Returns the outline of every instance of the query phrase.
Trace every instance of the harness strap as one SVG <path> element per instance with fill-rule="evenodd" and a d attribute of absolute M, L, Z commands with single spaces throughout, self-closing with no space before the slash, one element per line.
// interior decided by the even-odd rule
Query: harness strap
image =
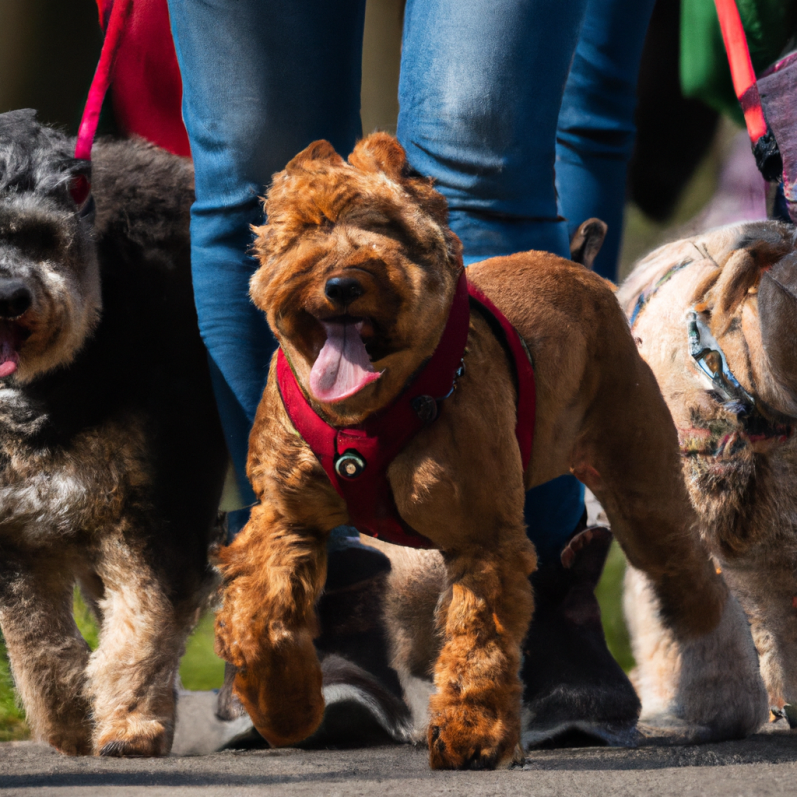
<path fill-rule="evenodd" d="M 484 316 L 497 338 L 508 352 L 510 361 L 514 366 L 517 394 L 517 418 L 515 431 L 519 446 L 524 471 L 530 466 L 536 415 L 536 388 L 532 358 L 523 338 L 494 303 L 473 284 L 469 283 L 468 288 L 471 299 L 476 301 L 485 312 Z"/>

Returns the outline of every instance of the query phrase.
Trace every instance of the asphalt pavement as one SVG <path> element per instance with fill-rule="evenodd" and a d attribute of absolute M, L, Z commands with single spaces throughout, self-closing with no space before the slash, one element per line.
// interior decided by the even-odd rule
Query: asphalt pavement
<path fill-rule="evenodd" d="M 29 742 L 0 743 L 0 793 L 44 797 L 121 797 L 130 795 L 207 797 L 256 794 L 390 797 L 397 795 L 428 797 L 435 795 L 479 796 L 568 797 L 618 795 L 669 797 L 743 797 L 797 794 L 797 730 L 755 735 L 747 740 L 700 746 L 647 746 L 634 749 L 586 748 L 532 751 L 524 767 L 494 772 L 431 772 L 428 767 L 426 750 L 405 745 L 348 750 L 232 750 L 201 756 L 174 756 L 164 759 L 123 759 L 67 758 L 42 745 Z"/>

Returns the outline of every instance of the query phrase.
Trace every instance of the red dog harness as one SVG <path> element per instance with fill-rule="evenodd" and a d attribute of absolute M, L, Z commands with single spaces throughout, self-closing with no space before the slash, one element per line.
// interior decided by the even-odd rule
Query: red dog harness
<path fill-rule="evenodd" d="M 470 317 L 469 297 L 481 312 L 514 361 L 517 386 L 518 406 L 516 434 L 524 468 L 528 467 L 532 449 L 535 415 L 535 386 L 533 370 L 527 348 L 518 333 L 495 305 L 474 286 L 468 283 L 464 271 L 459 280 L 447 323 L 437 348 L 420 373 L 390 406 L 368 418 L 363 424 L 348 428 L 335 428 L 328 424 L 315 412 L 300 387 L 281 348 L 278 353 L 277 380 L 285 408 L 294 426 L 318 459 L 336 490 L 346 502 L 352 524 L 361 532 L 388 542 L 416 548 L 434 547 L 431 541 L 410 527 L 399 515 L 387 476 L 389 464 L 417 433 L 435 420 L 442 408 L 442 403 L 455 389 L 456 379 L 464 373 L 464 356 Z"/>

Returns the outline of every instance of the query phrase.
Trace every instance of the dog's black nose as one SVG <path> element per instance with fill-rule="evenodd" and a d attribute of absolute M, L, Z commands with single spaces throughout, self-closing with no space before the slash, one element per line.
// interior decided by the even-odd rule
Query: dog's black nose
<path fill-rule="evenodd" d="M 32 295 L 25 283 L 19 280 L 11 279 L 4 279 L 0 278 L 0 318 L 12 319 L 22 315 L 32 305 Z"/>
<path fill-rule="evenodd" d="M 363 287 L 355 278 L 349 277 L 333 277 L 326 282 L 325 289 L 325 294 L 330 301 L 339 306 L 345 307 L 364 293 Z"/>

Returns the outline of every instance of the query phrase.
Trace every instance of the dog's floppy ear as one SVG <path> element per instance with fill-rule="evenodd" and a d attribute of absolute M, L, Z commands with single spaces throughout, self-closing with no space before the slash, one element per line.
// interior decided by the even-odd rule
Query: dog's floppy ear
<path fill-rule="evenodd" d="M 762 337 L 768 361 L 779 382 L 787 387 L 793 396 L 797 397 L 797 253 L 792 252 L 782 259 L 763 274 L 758 294 L 758 306 Z"/>
<path fill-rule="evenodd" d="M 756 292 L 763 273 L 772 267 L 793 250 L 794 244 L 794 233 L 792 227 L 775 222 L 767 222 L 762 224 L 743 225 L 740 232 L 727 248 L 714 257 L 715 261 L 722 264 L 722 270 L 714 288 L 715 300 L 715 315 L 725 315 L 729 324 L 731 315 L 749 292 Z M 718 327 L 722 329 L 726 325 L 722 324 Z"/>
<path fill-rule="evenodd" d="M 382 172 L 392 179 L 400 182 L 407 177 L 407 158 L 404 150 L 397 140 L 385 132 L 376 132 L 359 141 L 348 159 L 350 164 L 361 171 L 374 173 Z"/>
<path fill-rule="evenodd" d="M 335 166 L 341 166 L 345 163 L 343 159 L 335 150 L 331 143 L 325 140 L 318 140 L 313 142 L 293 158 L 287 165 L 285 169 L 288 172 L 301 170 L 305 170 L 311 168 L 311 164 L 326 161 Z"/>

